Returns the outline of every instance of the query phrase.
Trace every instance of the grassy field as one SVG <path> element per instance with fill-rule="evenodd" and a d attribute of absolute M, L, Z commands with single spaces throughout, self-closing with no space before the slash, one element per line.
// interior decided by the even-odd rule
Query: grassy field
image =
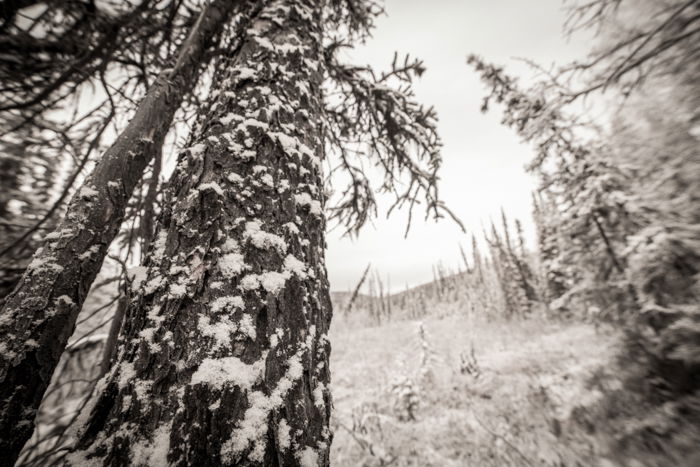
<path fill-rule="evenodd" d="M 331 465 L 344 466 L 508 466 L 613 465 L 600 456 L 600 446 L 579 427 L 572 429 L 568 420 L 574 408 L 592 404 L 601 394 L 588 384 L 597 368 L 614 355 L 617 338 L 609 332 L 597 331 L 590 325 L 549 323 L 538 321 L 484 322 L 456 316 L 415 321 L 392 322 L 378 327 L 365 327 L 337 318 L 332 331 L 332 363 L 335 412 L 333 422 L 335 433 Z"/>

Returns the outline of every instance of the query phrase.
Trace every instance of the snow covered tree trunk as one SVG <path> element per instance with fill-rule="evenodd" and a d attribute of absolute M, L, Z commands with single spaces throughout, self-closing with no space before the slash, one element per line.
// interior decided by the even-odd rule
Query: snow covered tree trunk
<path fill-rule="evenodd" d="M 66 344 L 88 291 L 122 222 L 126 205 L 146 166 L 161 145 L 183 96 L 190 92 L 196 81 L 206 50 L 224 23 L 232 7 L 229 0 L 219 0 L 206 8 L 183 46 L 174 68 L 162 72 L 140 105 L 131 122 L 101 159 L 83 186 L 72 199 L 64 219 L 52 233 L 47 235 L 45 244 L 36 253 L 16 289 L 7 299 L 0 313 L 0 465 L 12 465 L 33 429 L 35 414 Z"/>
<path fill-rule="evenodd" d="M 69 461 L 74 465 L 215 465 L 328 466 L 330 442 L 329 343 L 327 337 L 331 316 L 330 294 L 324 262 L 325 224 L 323 210 L 321 114 L 322 108 L 321 20 L 318 2 L 311 0 L 278 0 L 263 8 L 240 49 L 234 49 L 219 63 L 211 95 L 202 112 L 190 147 L 181 153 L 169 190 L 169 207 L 162 213 L 148 264 L 137 281 L 138 291 L 127 310 L 118 356 L 110 373 L 100 382 L 85 419 L 80 421 L 80 440 Z"/>

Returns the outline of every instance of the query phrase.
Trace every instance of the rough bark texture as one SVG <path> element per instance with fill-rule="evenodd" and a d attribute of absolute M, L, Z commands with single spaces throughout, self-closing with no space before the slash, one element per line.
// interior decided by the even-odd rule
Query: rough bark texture
<path fill-rule="evenodd" d="M 241 49 L 233 51 L 220 63 L 213 90 L 190 147 L 181 153 L 169 190 L 170 202 L 161 216 L 145 274 L 127 311 L 117 359 L 110 373 L 98 384 L 99 393 L 90 403 L 89 417 L 79 422 L 80 441 L 69 461 L 74 465 L 144 466 L 161 465 L 230 465 L 307 466 L 328 465 L 330 442 L 329 342 L 326 336 L 332 315 L 324 255 L 325 248 L 321 162 L 324 156 L 321 137 L 322 79 L 319 2 L 311 0 L 277 0 L 262 8 Z"/>
<path fill-rule="evenodd" d="M 190 92 L 197 78 L 206 50 L 227 19 L 232 4 L 231 0 L 219 0 L 206 8 L 183 47 L 174 68 L 161 73 L 140 105 L 133 119 L 111 148 L 105 153 L 83 186 L 72 199 L 64 219 L 37 252 L 16 289 L 8 298 L 0 314 L 0 465 L 12 465 L 33 429 L 35 414 L 70 335 L 87 293 L 122 222 L 126 204 L 147 165 L 161 145 L 184 95 Z"/>

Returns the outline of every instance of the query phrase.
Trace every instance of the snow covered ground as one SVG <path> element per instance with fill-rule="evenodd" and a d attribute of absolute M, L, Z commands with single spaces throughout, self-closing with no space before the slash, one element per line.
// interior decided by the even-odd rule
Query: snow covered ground
<path fill-rule="evenodd" d="M 579 465 L 606 465 L 596 441 L 570 422 L 572 411 L 595 401 L 601 394 L 589 383 L 599 366 L 614 355 L 616 336 L 584 324 L 549 323 L 536 320 L 487 322 L 454 315 L 443 318 L 427 318 L 423 321 L 390 322 L 379 327 L 361 327 L 337 316 L 332 329 L 332 384 L 335 408 L 333 423 L 335 432 L 331 462 L 337 466 L 434 466 Z"/>

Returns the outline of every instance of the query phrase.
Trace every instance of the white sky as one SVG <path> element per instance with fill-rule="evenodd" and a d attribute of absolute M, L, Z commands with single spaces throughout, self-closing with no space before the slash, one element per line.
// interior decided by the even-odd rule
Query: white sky
<path fill-rule="evenodd" d="M 535 183 L 522 167 L 532 158 L 532 150 L 521 143 L 513 131 L 500 125 L 500 113 L 497 108 L 484 115 L 479 110 L 485 90 L 475 72 L 466 63 L 467 54 L 475 53 L 494 63 L 504 66 L 511 75 L 530 77 L 533 73 L 517 58 L 530 58 L 544 67 L 582 57 L 590 47 L 590 38 L 580 35 L 565 40 L 562 30 L 565 17 L 562 0 L 386 0 L 386 15 L 378 20 L 373 39 L 352 54 L 354 62 L 386 69 L 396 51 L 423 59 L 428 70 L 415 85 L 418 102 L 435 107 L 440 120 L 438 128 L 444 144 L 440 191 L 448 206 L 460 217 L 468 231 L 481 235 L 481 224 L 487 225 L 490 217 L 497 219 L 502 206 L 511 218 L 519 218 L 523 222 L 529 241 L 533 240 L 530 195 Z M 423 223 L 423 213 L 417 211 L 408 238 L 404 239 L 406 215 L 399 212 L 386 221 L 380 205 L 380 218 L 364 228 L 357 239 L 341 238 L 339 229 L 328 234 L 327 264 L 332 290 L 347 290 L 353 288 L 369 261 L 385 277 L 389 277 L 393 291 L 432 280 L 432 266 L 440 261 L 448 268 L 456 269 L 460 263 L 458 244 L 468 245 L 469 240 L 451 220 Z"/>

